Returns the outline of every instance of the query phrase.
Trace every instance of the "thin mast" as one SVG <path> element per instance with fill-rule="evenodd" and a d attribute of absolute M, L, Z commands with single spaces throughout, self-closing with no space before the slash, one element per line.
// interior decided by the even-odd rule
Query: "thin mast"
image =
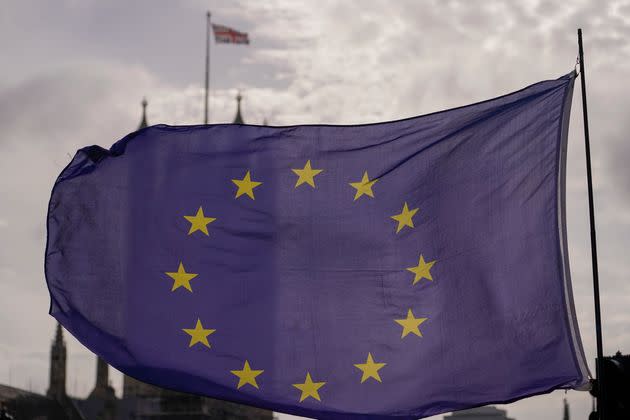
<path fill-rule="evenodd" d="M 205 87 L 204 120 L 204 124 L 208 124 L 208 119 L 209 111 L 208 107 L 209 99 L 209 73 L 210 57 L 209 59 L 210 51 L 210 20 L 211 14 L 208 10 L 207 15 L 207 20 L 206 43 L 206 56 L 205 79 Z"/>
<path fill-rule="evenodd" d="M 598 382 L 597 410 L 600 419 L 605 419 L 603 398 L 604 390 L 604 384 L 602 376 L 603 349 L 602 336 L 599 284 L 597 253 L 593 191 L 589 132 L 585 77 L 582 36 L 581 27 L 578 31 L 579 58 L 582 100 L 584 130 L 586 161 L 589 209 L 590 233 L 592 261 L 593 280 L 596 336 L 597 350 L 596 375 Z"/>

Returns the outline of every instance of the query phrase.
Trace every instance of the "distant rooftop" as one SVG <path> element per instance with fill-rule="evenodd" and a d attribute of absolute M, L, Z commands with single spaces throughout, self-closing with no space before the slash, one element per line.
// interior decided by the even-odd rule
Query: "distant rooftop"
<path fill-rule="evenodd" d="M 458 411 L 444 417 L 444 420 L 448 420 L 452 419 L 463 420 L 515 420 L 507 417 L 507 412 L 504 410 L 500 410 L 493 406 L 484 406 L 466 410 Z"/>

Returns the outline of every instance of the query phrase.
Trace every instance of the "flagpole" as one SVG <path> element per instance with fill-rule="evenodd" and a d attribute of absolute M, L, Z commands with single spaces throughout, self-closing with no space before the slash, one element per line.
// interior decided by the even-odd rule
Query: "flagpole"
<path fill-rule="evenodd" d="M 207 20 L 206 43 L 206 51 L 205 84 L 205 95 L 204 118 L 204 124 L 208 124 L 208 117 L 209 111 L 208 107 L 209 99 L 209 77 L 210 55 L 210 22 L 211 14 L 208 10 L 207 15 Z"/>
<path fill-rule="evenodd" d="M 595 314 L 596 340 L 597 350 L 596 373 L 596 377 L 598 381 L 597 409 L 600 420 L 606 419 L 604 412 L 605 408 L 603 403 L 604 385 L 602 375 L 603 350 L 601 320 L 600 298 L 596 238 L 592 177 L 589 132 L 584 61 L 583 52 L 582 31 L 579 27 L 578 32 L 579 60 L 581 85 L 585 146 L 589 208 L 590 233 L 592 262 Z"/>

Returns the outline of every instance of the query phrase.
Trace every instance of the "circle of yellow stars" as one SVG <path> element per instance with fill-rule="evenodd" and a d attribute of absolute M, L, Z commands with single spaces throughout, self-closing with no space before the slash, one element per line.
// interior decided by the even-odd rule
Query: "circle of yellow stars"
<path fill-rule="evenodd" d="M 368 352 L 364 363 L 357 363 L 353 365 L 361 372 L 360 383 L 368 381 L 383 383 L 379 371 L 385 367 L 387 363 L 375 361 L 373 354 Z M 259 390 L 256 378 L 264 373 L 264 369 L 253 369 L 246 358 L 241 369 L 229 370 L 238 380 L 235 386 L 239 390 L 247 385 Z M 300 391 L 299 403 L 311 398 L 321 402 L 319 390 L 328 383 L 324 381 L 314 381 L 309 370 L 303 381 L 291 385 Z M 255 189 L 262 186 L 264 182 L 253 180 L 251 170 L 247 170 L 242 179 L 230 179 L 237 188 L 233 199 L 239 199 L 245 196 L 255 201 Z M 419 327 L 429 318 L 415 316 L 411 308 L 408 308 L 405 318 L 392 320 L 402 328 L 401 340 L 410 335 L 423 337 Z M 201 205 L 194 215 L 184 215 L 183 218 L 190 223 L 189 236 L 197 233 L 210 236 L 208 225 L 215 222 L 218 218 L 206 216 Z M 316 189 L 316 177 L 322 174 L 325 170 L 312 168 L 311 160 L 307 160 L 303 168 L 290 168 L 297 177 L 294 188 L 306 186 Z M 177 271 L 164 273 L 173 280 L 171 293 L 183 288 L 192 294 L 191 280 L 197 278 L 199 274 L 186 271 L 183 261 L 179 261 Z M 188 347 L 199 345 L 212 348 L 208 338 L 217 329 L 205 328 L 201 320 L 197 318 L 194 328 L 182 328 L 184 332 L 190 336 Z M 370 178 L 367 169 L 359 181 L 347 183 L 355 190 L 354 203 L 364 196 L 375 199 L 374 187 L 379 178 Z M 405 201 L 400 212 L 389 217 L 396 222 L 395 232 L 397 236 L 404 228 L 415 229 L 413 220 L 420 208 L 410 208 L 409 204 Z M 417 265 L 405 269 L 413 274 L 412 287 L 424 279 L 433 281 L 431 270 L 436 261 L 426 261 L 421 253 Z"/>

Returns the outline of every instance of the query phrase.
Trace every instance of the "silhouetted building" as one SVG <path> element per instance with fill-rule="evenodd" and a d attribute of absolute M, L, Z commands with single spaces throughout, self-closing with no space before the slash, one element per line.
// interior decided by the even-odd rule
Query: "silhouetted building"
<path fill-rule="evenodd" d="M 0 409 L 5 417 L 23 420 L 37 419 L 46 420 L 66 420 L 69 418 L 61 404 L 53 398 L 4 385 L 0 385 Z"/>
<path fill-rule="evenodd" d="M 109 381 L 109 367 L 105 361 L 97 356 L 95 386 L 86 399 L 71 398 L 66 393 L 66 349 L 61 326 L 57 325 L 51 349 L 50 382 L 46 396 L 7 386 L 0 385 L 0 411 L 5 417 L 17 420 L 204 420 L 273 420 L 273 413 L 269 411 L 219 400 L 167 390 L 151 385 L 143 383 L 125 375 L 123 397 L 119 399 Z"/>
<path fill-rule="evenodd" d="M 49 375 L 49 386 L 45 396 L 12 387 L 0 385 L 0 406 L 5 411 L 5 415 L 21 420 L 35 419 L 40 420 L 87 420 L 81 413 L 74 401 L 66 393 L 66 348 L 61 326 L 57 325 L 54 339 L 51 347 Z"/>
<path fill-rule="evenodd" d="M 493 406 L 485 406 L 466 410 L 458 411 L 444 417 L 444 420 L 515 420 L 506 416 L 508 415 L 505 410 L 500 410 Z"/>

